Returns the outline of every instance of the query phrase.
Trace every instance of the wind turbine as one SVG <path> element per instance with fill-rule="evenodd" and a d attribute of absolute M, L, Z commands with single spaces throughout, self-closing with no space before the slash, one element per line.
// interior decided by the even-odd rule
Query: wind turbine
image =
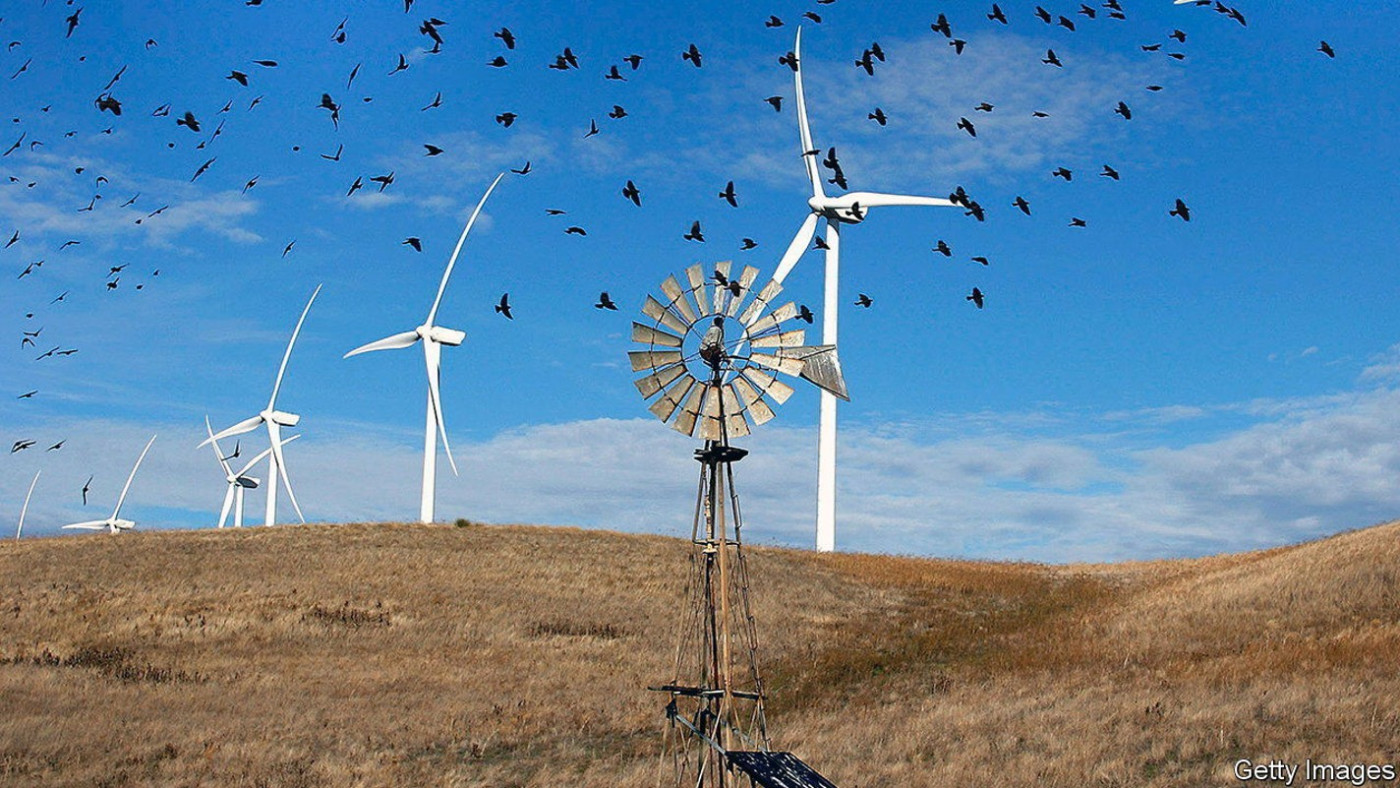
<path fill-rule="evenodd" d="M 224 472 L 229 486 L 222 507 L 218 527 L 222 529 L 226 524 L 231 506 L 234 512 L 233 527 L 243 527 L 244 493 L 246 489 L 256 489 L 260 483 L 260 479 L 246 475 L 248 471 L 271 453 L 271 448 L 267 449 L 255 456 L 239 471 L 235 474 L 223 455 L 217 441 L 211 440 L 212 446 L 220 465 Z M 214 435 L 206 415 L 206 430 L 212 439 Z M 294 435 L 283 441 L 283 445 L 297 439 L 300 435 Z"/>
<path fill-rule="evenodd" d="M 268 405 L 260 413 L 209 437 L 198 446 L 202 447 L 218 439 L 249 432 L 261 425 L 266 425 L 270 442 L 265 524 L 269 526 L 275 524 L 277 495 L 277 479 L 279 475 L 300 521 L 305 522 L 289 481 L 282 452 L 281 426 L 297 426 L 300 415 L 276 410 L 276 400 L 289 358 L 306 316 L 321 288 L 319 284 L 308 301 L 296 324 L 283 357 Z"/>
<path fill-rule="evenodd" d="M 86 521 L 62 526 L 63 529 L 72 529 L 100 531 L 105 529 L 114 534 L 120 531 L 133 529 L 135 525 L 134 521 L 119 519 L 119 513 L 135 474 L 157 436 L 153 435 L 144 448 L 133 467 L 128 477 L 112 514 L 109 518 L 101 520 Z"/>
<path fill-rule="evenodd" d="M 806 109 L 801 70 L 800 27 L 796 36 L 794 73 L 796 100 L 802 157 L 812 189 L 812 195 L 807 201 L 810 211 L 779 263 L 773 279 L 781 284 L 811 243 L 819 219 L 825 223 L 825 271 L 822 345 L 837 345 L 838 336 L 840 224 L 859 224 L 868 214 L 868 209 L 887 206 L 954 206 L 955 202 L 942 198 L 867 192 L 851 192 L 830 196 L 825 193 L 817 159 L 819 151 L 813 144 Z M 836 420 L 837 396 L 824 389 L 821 393 L 818 459 L 818 507 L 816 548 L 820 551 L 832 551 L 835 547 Z"/>
<path fill-rule="evenodd" d="M 35 486 L 42 471 L 36 471 L 36 475 L 32 481 L 23 504 L 19 519 L 15 537 L 16 541 L 20 539 L 25 517 L 27 512 L 27 508 Z"/>
<path fill-rule="evenodd" d="M 450 276 L 464 242 L 487 199 L 502 178 L 503 173 L 493 181 L 472 212 L 447 265 L 434 301 L 423 324 L 413 330 L 396 334 L 364 345 L 345 354 L 344 358 L 371 351 L 405 348 L 421 341 L 424 352 L 428 383 L 420 521 L 425 524 L 434 522 L 434 510 L 437 440 L 439 436 L 454 474 L 459 474 L 448 443 L 442 411 L 440 384 L 441 345 L 458 346 L 465 340 L 465 332 L 436 325 L 434 321 Z"/>

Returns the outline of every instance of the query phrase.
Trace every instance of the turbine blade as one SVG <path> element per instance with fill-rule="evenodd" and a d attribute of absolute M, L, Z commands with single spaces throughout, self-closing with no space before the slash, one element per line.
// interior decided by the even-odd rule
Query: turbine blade
<path fill-rule="evenodd" d="M 61 528 L 66 529 L 101 530 L 108 528 L 109 520 L 94 520 L 70 524 L 61 526 Z"/>
<path fill-rule="evenodd" d="M 442 440 L 444 449 L 454 474 L 459 475 L 456 465 L 451 452 L 447 437 L 441 404 L 440 381 L 440 355 L 441 347 L 436 342 L 428 341 L 424 345 L 430 398 L 437 431 Z"/>
<path fill-rule="evenodd" d="M 232 506 L 235 493 L 237 487 L 237 483 L 230 483 L 227 490 L 223 503 L 219 520 L 217 527 L 221 529 L 225 527 L 228 515 Z"/>
<path fill-rule="evenodd" d="M 348 358 L 352 356 L 367 352 L 389 349 L 397 349 L 409 347 L 420 339 L 416 331 L 409 331 L 396 334 L 361 346 L 345 354 L 342 358 Z"/>
<path fill-rule="evenodd" d="M 820 173 L 817 168 L 816 155 L 808 153 L 814 149 L 807 113 L 801 73 L 801 27 L 797 30 L 794 54 L 797 59 L 797 66 L 794 73 L 796 101 L 799 124 L 802 158 L 810 180 L 814 197 L 824 196 Z"/>
<path fill-rule="evenodd" d="M 430 326 L 434 324 L 434 320 L 451 273 L 458 258 L 461 249 L 485 202 L 502 178 L 505 173 L 500 173 L 488 188 L 472 212 L 450 258 L 425 324 Z"/>
<path fill-rule="evenodd" d="M 266 459 L 272 450 L 270 448 L 264 450 L 249 460 L 247 464 L 241 469 L 237 475 L 239 477 L 243 477 L 258 463 Z M 286 445 L 302 436 L 299 434 L 290 437 L 282 441 L 282 445 Z"/>
<path fill-rule="evenodd" d="M 283 443 L 280 438 L 280 426 L 274 421 L 267 421 L 272 453 L 275 457 L 281 479 L 300 521 L 304 524 L 305 520 L 300 509 L 289 480 L 282 449 Z M 268 483 L 276 485 L 276 478 L 270 478 Z"/>
<path fill-rule="evenodd" d="M 30 499 L 42 470 L 36 472 L 34 479 L 33 479 L 26 495 L 21 511 L 15 537 L 17 541 L 20 537 Z"/>
<path fill-rule="evenodd" d="M 262 417 L 259 415 L 240 422 L 216 434 L 212 435 L 198 446 L 202 447 L 209 444 L 215 440 L 246 433 L 258 427 L 263 421 Z"/>
<path fill-rule="evenodd" d="M 275 410 L 275 403 L 290 355 L 300 330 L 312 304 L 320 291 L 322 285 L 318 285 L 308 301 L 294 329 L 283 357 L 268 406 L 268 410 Z"/>
<path fill-rule="evenodd" d="M 819 217 L 818 213 L 810 213 L 806 218 L 784 254 L 775 272 L 773 279 L 781 283 L 792 269 L 810 244 L 815 232 L 817 222 Z"/>
<path fill-rule="evenodd" d="M 231 469 L 224 457 L 216 439 L 210 423 L 207 413 L 205 417 L 206 426 L 206 430 L 209 437 L 206 443 L 211 443 L 222 469 L 226 476 L 231 475 Z"/>
<path fill-rule="evenodd" d="M 957 205 L 946 198 L 867 192 L 851 192 L 843 196 L 843 202 L 858 203 L 862 209 L 874 207 L 895 206 L 932 206 L 951 207 Z"/>
<path fill-rule="evenodd" d="M 112 516 L 113 521 L 117 518 L 132 481 L 136 472 L 151 446 L 156 438 L 154 434 L 146 445 L 133 467 L 123 488 L 118 500 Z"/>

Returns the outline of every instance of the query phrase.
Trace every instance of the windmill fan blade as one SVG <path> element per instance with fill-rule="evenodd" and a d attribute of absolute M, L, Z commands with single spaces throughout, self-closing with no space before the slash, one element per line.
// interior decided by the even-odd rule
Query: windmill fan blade
<path fill-rule="evenodd" d="M 237 488 L 237 484 L 230 484 L 227 488 L 220 515 L 217 527 L 221 529 L 225 527 L 229 513 L 233 503 L 234 498 Z"/>
<path fill-rule="evenodd" d="M 213 431 L 207 413 L 205 417 L 206 426 L 206 430 L 209 437 L 206 443 L 212 443 L 212 447 L 225 475 L 231 475 L 232 471 L 226 460 L 223 456 L 222 451 L 218 444 Z"/>
<path fill-rule="evenodd" d="M 640 323 L 634 322 L 631 337 L 633 342 L 646 343 L 653 346 L 674 347 L 682 347 L 682 337 L 652 328 Z"/>
<path fill-rule="evenodd" d="M 798 308 L 794 302 L 790 302 L 775 310 L 771 313 L 759 319 L 747 328 L 746 333 L 755 346 L 760 346 L 754 338 L 777 328 L 781 323 L 794 318 L 798 315 Z"/>
<path fill-rule="evenodd" d="M 199 448 L 223 438 L 246 433 L 258 427 L 263 421 L 262 416 L 255 416 L 240 422 L 216 434 L 212 435 L 207 439 L 199 444 Z"/>
<path fill-rule="evenodd" d="M 750 367 L 744 370 L 742 375 L 758 389 L 765 396 L 773 400 L 776 404 L 780 405 L 786 402 L 794 392 L 793 388 L 772 374 L 762 370 Z"/>
<path fill-rule="evenodd" d="M 688 324 L 668 307 L 662 304 L 649 294 L 643 306 L 643 314 L 657 321 L 659 325 L 663 325 L 683 335 L 688 331 Z"/>
<path fill-rule="evenodd" d="M 756 348 L 795 348 L 802 347 L 805 340 L 805 329 L 797 329 L 792 331 L 771 334 L 751 339 L 751 345 Z"/>
<path fill-rule="evenodd" d="M 737 396 L 732 384 L 720 387 L 726 432 L 728 437 L 742 437 L 750 434 L 750 430 L 744 415 L 744 407 Z"/>
<path fill-rule="evenodd" d="M 701 415 L 704 394 L 709 384 L 700 384 L 691 387 L 679 410 L 676 420 L 672 425 L 674 429 L 687 435 L 693 436 L 697 425 L 697 420 Z"/>
<path fill-rule="evenodd" d="M 117 502 L 116 506 L 112 515 L 112 519 L 115 520 L 119 513 L 134 477 L 141 464 L 155 440 L 157 435 L 153 435 L 144 448 L 133 467 L 123 488 Z"/>
<path fill-rule="evenodd" d="M 783 256 L 773 276 L 773 280 L 782 283 L 800 258 L 806 251 L 813 238 L 819 217 L 818 213 L 810 213 L 803 222 Z"/>
<path fill-rule="evenodd" d="M 274 421 L 268 421 L 268 427 L 271 446 L 270 450 L 276 458 L 277 467 L 284 486 L 300 521 L 305 524 L 305 520 L 302 514 L 290 483 L 282 450 L 283 442 L 280 438 L 280 426 Z M 275 485 L 277 481 L 275 478 L 269 478 L 269 484 Z"/>
<path fill-rule="evenodd" d="M 650 406 L 649 410 L 663 422 L 667 422 L 685 399 L 696 382 L 695 378 L 688 374 L 684 374 L 666 390 L 663 396 Z"/>
<path fill-rule="evenodd" d="M 766 307 L 782 291 L 782 286 L 776 279 L 772 279 L 764 286 L 755 299 L 744 311 L 739 321 L 747 327 L 751 325 L 757 321 Z"/>
<path fill-rule="evenodd" d="M 424 346 L 428 377 L 429 393 L 434 417 L 438 433 L 442 440 L 444 449 L 455 476 L 459 474 L 450 450 L 441 405 L 440 378 L 440 346 L 434 342 L 426 342 Z"/>
<path fill-rule="evenodd" d="M 64 525 L 60 528 L 67 529 L 98 530 L 104 530 L 108 528 L 109 524 L 109 520 L 94 520 Z"/>
<path fill-rule="evenodd" d="M 783 355 L 780 348 L 779 355 L 774 355 L 755 353 L 751 353 L 749 358 L 752 363 L 793 376 L 801 376 L 803 369 L 803 359 Z"/>
<path fill-rule="evenodd" d="M 845 194 L 842 201 L 848 201 L 853 204 L 858 203 L 863 208 L 890 206 L 932 206 L 953 207 L 955 203 L 945 198 L 866 192 L 853 192 Z"/>
<path fill-rule="evenodd" d="M 449 278 L 466 238 L 478 217 L 487 199 L 503 177 L 504 173 L 500 173 L 488 188 L 472 212 L 447 265 L 436 296 L 425 323 L 432 326 Z"/>
<path fill-rule="evenodd" d="M 642 394 L 644 399 L 648 399 L 686 372 L 684 365 L 677 363 L 665 368 L 661 369 L 634 382 L 634 384 Z"/>
<path fill-rule="evenodd" d="M 681 351 L 632 351 L 628 353 L 632 371 L 636 372 L 646 370 L 657 370 L 681 362 L 683 357 Z"/>
<path fill-rule="evenodd" d="M 396 334 L 361 346 L 344 354 L 343 359 L 363 353 L 381 350 L 406 348 L 411 346 L 420 339 L 416 331 L 409 331 Z"/>
<path fill-rule="evenodd" d="M 760 426 L 773 418 L 775 414 L 762 398 L 759 392 L 744 377 L 736 377 L 731 384 L 745 411 L 753 420 L 755 424 Z"/>
<path fill-rule="evenodd" d="M 710 313 L 710 300 L 707 293 L 706 276 L 700 264 L 697 263 L 686 270 L 686 274 L 691 286 L 690 291 L 701 316 Z"/>
<path fill-rule="evenodd" d="M 803 363 L 799 376 L 828 392 L 846 401 L 850 400 L 834 344 L 794 348 L 779 350 L 780 354 L 801 358 Z"/>
<path fill-rule="evenodd" d="M 307 315 L 322 286 L 318 285 L 311 296 L 301 314 L 295 327 L 283 357 L 268 406 L 268 410 L 275 410 L 275 403 L 291 352 Z"/>
<path fill-rule="evenodd" d="M 719 285 L 717 278 L 716 285 L 713 289 L 713 302 L 711 312 L 715 314 L 724 314 L 726 310 L 726 300 L 733 295 L 726 286 Z M 732 267 L 732 261 L 725 261 L 717 262 L 715 269 L 716 273 L 727 281 Z"/>
<path fill-rule="evenodd" d="M 734 318 L 741 307 L 750 295 L 752 285 L 759 273 L 758 269 L 752 266 L 745 266 L 739 278 L 740 295 L 730 300 L 727 308 L 724 313 L 728 317 Z"/>
<path fill-rule="evenodd" d="M 699 319 L 693 307 L 685 297 L 685 292 L 673 274 L 661 283 L 661 288 L 664 294 L 670 299 L 670 303 L 677 309 L 688 324 L 693 323 Z"/>
<path fill-rule="evenodd" d="M 272 451 L 272 448 L 264 450 L 249 460 L 247 464 L 238 472 L 237 478 L 245 478 L 247 473 L 257 464 L 265 460 Z M 298 433 L 282 441 L 282 445 L 286 445 L 301 437 Z M 258 480 L 254 479 L 255 483 Z"/>
<path fill-rule="evenodd" d="M 812 187 L 814 197 L 824 196 L 822 184 L 815 156 L 807 153 L 814 149 L 807 113 L 801 73 L 801 27 L 797 30 L 794 54 L 797 61 L 794 71 L 795 94 L 799 126 L 802 156 Z"/>

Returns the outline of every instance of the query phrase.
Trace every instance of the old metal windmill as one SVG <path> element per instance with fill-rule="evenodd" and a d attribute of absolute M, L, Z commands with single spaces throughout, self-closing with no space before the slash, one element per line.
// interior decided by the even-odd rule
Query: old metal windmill
<path fill-rule="evenodd" d="M 694 453 L 701 466 L 692 526 L 687 603 L 681 610 L 673 676 L 669 682 L 648 689 L 668 694 L 662 780 L 690 788 L 721 788 L 746 784 L 771 788 L 836 788 L 791 753 L 771 751 L 764 709 L 765 693 L 757 659 L 757 629 L 750 605 L 749 573 L 742 546 L 742 519 L 732 466 L 749 453 L 729 442 L 773 418 L 773 410 L 794 392 L 778 375 L 801 377 L 836 396 L 849 399 L 834 346 L 805 346 L 805 331 L 783 326 L 800 314 L 793 303 L 772 307 L 782 285 L 771 280 L 757 293 L 751 289 L 759 270 L 748 266 L 732 280 L 728 260 L 707 274 L 698 263 L 685 271 L 685 285 L 673 275 L 661 283 L 662 297 L 648 296 L 642 309 L 647 321 L 633 323 L 632 339 L 645 347 L 629 354 L 633 371 L 643 374 L 635 383 L 645 398 L 655 400 L 649 410 L 681 433 L 702 438 L 705 444 Z"/>

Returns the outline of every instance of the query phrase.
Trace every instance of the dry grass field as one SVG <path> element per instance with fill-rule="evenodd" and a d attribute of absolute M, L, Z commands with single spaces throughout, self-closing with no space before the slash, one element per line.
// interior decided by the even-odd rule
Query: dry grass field
<path fill-rule="evenodd" d="M 643 687 L 667 679 L 687 545 L 674 539 L 557 528 L 359 524 L 84 536 L 0 543 L 0 786 L 653 786 L 656 782 L 662 699 Z M 774 744 L 799 754 L 843 788 L 915 788 L 919 786 L 1204 786 L 1232 784 L 1235 759 L 1400 763 L 1400 525 L 1392 524 L 1271 551 L 1188 561 L 1059 567 L 750 549 Z"/>

